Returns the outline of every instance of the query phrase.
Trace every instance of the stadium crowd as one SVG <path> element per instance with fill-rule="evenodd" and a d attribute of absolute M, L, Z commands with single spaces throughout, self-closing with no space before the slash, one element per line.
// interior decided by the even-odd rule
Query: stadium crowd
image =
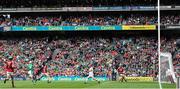
<path fill-rule="evenodd" d="M 157 25 L 157 17 L 152 15 L 153 16 L 149 15 L 133 14 L 127 16 L 122 14 L 121 16 L 121 14 L 114 16 L 113 15 L 107 16 L 99 16 L 88 14 L 89 15 L 71 16 L 62 15 L 56 16 L 23 16 L 19 17 L 15 16 L 1 16 L 0 21 L 0 26 L 85 26 L 92 25 L 90 26 L 98 25 L 102 26 L 107 25 Z"/>
<path fill-rule="evenodd" d="M 160 3 L 162 5 L 170 5 L 175 6 L 176 5 L 180 5 L 180 1 L 178 0 L 161 0 Z"/>
<path fill-rule="evenodd" d="M 168 15 L 165 15 L 161 16 L 161 25 L 180 25 L 180 15 L 170 15 L 166 16 Z"/>
<path fill-rule="evenodd" d="M 3 68 L 3 59 L 7 59 L 11 56 L 16 62 L 17 70 L 15 71 L 15 75 L 21 77 L 27 77 L 28 70 L 27 65 L 29 62 L 34 60 L 35 68 L 43 62 L 48 60 L 48 69 L 51 76 L 83 76 L 87 75 L 88 71 L 90 65 L 94 65 L 94 70 L 95 76 L 111 76 L 112 69 L 114 59 L 118 56 L 122 56 L 124 58 L 118 60 L 122 62 L 117 66 L 124 66 L 127 76 L 153 76 L 155 77 L 158 71 L 157 60 L 157 47 L 158 47 L 157 43 L 157 39 L 153 37 L 144 37 L 136 36 L 132 37 L 120 36 L 122 37 L 106 38 L 101 37 L 87 38 L 80 37 L 68 38 L 60 38 L 56 37 L 51 41 L 47 38 L 24 38 L 18 39 L 14 38 L 1 40 L 0 43 L 0 76 L 4 76 L 6 75 Z"/>
<path fill-rule="evenodd" d="M 22 0 L 1 0 L 0 2 L 0 6 L 6 8 L 15 8 L 20 7 L 18 8 L 29 7 L 42 7 L 46 8 L 46 7 L 50 8 L 51 7 L 56 7 L 54 8 L 59 7 L 90 7 L 97 6 L 95 7 L 112 6 L 156 6 L 157 4 L 157 0 L 30 0 L 26 1 Z"/>

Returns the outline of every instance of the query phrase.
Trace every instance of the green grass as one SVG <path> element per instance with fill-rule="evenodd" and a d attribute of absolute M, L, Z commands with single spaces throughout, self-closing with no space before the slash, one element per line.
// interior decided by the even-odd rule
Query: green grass
<path fill-rule="evenodd" d="M 44 88 L 48 89 L 46 88 L 69 88 L 86 89 L 91 89 L 89 88 L 93 89 L 96 88 L 100 89 L 100 88 L 104 89 L 107 88 L 111 89 L 114 88 L 121 89 L 125 88 L 132 89 L 159 89 L 159 87 L 158 82 L 130 82 L 124 83 L 113 81 L 105 81 L 100 83 L 102 84 L 98 84 L 98 83 L 94 81 L 90 81 L 86 84 L 85 85 L 83 81 L 53 81 L 52 83 L 48 84 L 44 81 L 41 81 L 37 82 L 34 86 L 31 81 L 15 81 L 15 84 L 16 88 Z M 11 84 L 9 80 L 6 84 L 3 84 L 3 81 L 0 81 L 0 89 L 5 88 L 11 88 Z M 171 89 L 175 89 L 175 84 L 163 84 L 163 87 L 166 88 Z"/>

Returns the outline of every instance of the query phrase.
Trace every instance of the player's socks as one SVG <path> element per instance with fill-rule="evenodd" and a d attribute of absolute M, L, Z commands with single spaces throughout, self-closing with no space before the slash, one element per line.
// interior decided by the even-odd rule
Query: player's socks
<path fill-rule="evenodd" d="M 5 79 L 4 82 L 5 85 L 7 80 L 8 82 L 8 79 Z"/>
<path fill-rule="evenodd" d="M 122 78 L 120 78 L 119 82 L 122 82 Z"/>
<path fill-rule="evenodd" d="M 6 82 L 6 78 L 4 81 L 4 85 Z"/>
<path fill-rule="evenodd" d="M 100 81 L 96 80 L 94 80 L 98 82 L 99 85 L 100 83 Z"/>
<path fill-rule="evenodd" d="M 47 83 L 51 83 L 51 77 L 48 76 L 48 80 Z"/>
<path fill-rule="evenodd" d="M 100 81 L 98 81 L 98 84 L 100 84 Z"/>
<path fill-rule="evenodd" d="M 34 80 L 32 80 L 32 82 L 35 86 L 36 81 Z"/>
<path fill-rule="evenodd" d="M 83 83 L 86 84 L 87 84 L 88 79 L 85 79 L 87 80 Z"/>
<path fill-rule="evenodd" d="M 87 84 L 88 80 L 88 77 L 84 83 Z"/>
<path fill-rule="evenodd" d="M 36 81 L 40 81 L 41 80 L 41 76 L 40 78 L 37 78 Z"/>
<path fill-rule="evenodd" d="M 15 88 L 14 82 L 14 78 L 12 76 L 11 80 L 12 78 L 12 87 Z"/>
<path fill-rule="evenodd" d="M 48 79 L 47 83 L 51 83 L 50 79 L 49 81 Z"/>
<path fill-rule="evenodd" d="M 12 88 L 15 88 L 14 82 L 13 80 Z"/>
<path fill-rule="evenodd" d="M 34 79 L 35 83 L 39 80 L 37 79 L 38 78 Z"/>
<path fill-rule="evenodd" d="M 121 81 L 122 82 L 123 82 L 122 78 Z"/>

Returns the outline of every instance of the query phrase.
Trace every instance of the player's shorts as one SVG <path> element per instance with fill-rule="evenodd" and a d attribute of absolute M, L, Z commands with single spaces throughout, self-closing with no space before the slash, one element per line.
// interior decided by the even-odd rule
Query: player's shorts
<path fill-rule="evenodd" d="M 88 77 L 94 78 L 94 74 L 91 72 L 90 72 Z"/>
<path fill-rule="evenodd" d="M 33 72 L 32 71 L 28 71 L 29 76 L 32 77 L 33 77 Z"/>
<path fill-rule="evenodd" d="M 13 76 L 13 72 L 7 72 L 7 77 L 9 77 Z"/>
<path fill-rule="evenodd" d="M 42 75 L 50 76 L 49 75 L 48 73 L 42 73 Z"/>
<path fill-rule="evenodd" d="M 119 74 L 120 77 L 125 77 L 125 74 L 121 74 L 123 73 Z"/>

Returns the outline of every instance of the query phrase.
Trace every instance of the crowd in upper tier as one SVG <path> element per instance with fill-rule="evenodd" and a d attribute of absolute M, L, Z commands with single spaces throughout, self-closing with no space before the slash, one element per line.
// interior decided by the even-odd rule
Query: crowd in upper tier
<path fill-rule="evenodd" d="M 14 8 L 21 7 L 19 8 L 28 7 L 50 7 L 48 8 L 53 7 L 91 7 L 95 6 L 93 7 L 114 6 L 156 6 L 157 4 L 157 0 L 30 0 L 26 1 L 22 0 L 1 0 L 0 2 L 0 6 L 3 7 L 9 8 L 8 7 Z"/>
<path fill-rule="evenodd" d="M 48 16 L 19 16 L 21 17 L 13 16 L 5 16 L 7 17 L 1 16 L 0 19 L 0 26 L 90 26 L 100 26 L 117 25 L 157 25 L 157 17 L 152 15 L 146 15 L 136 14 L 126 15 L 122 14 L 110 15 L 102 15 L 104 16 L 95 15 L 87 14 L 89 15 L 84 15 L 72 16 L 74 15 L 68 16 L 64 15 Z"/>
<path fill-rule="evenodd" d="M 164 15 L 162 16 L 161 17 L 161 25 L 180 25 L 180 15 Z"/>
<path fill-rule="evenodd" d="M 72 16 L 66 15 L 61 15 L 61 14 L 54 16 L 49 15 L 45 16 L 11 16 L 9 15 L 3 16 L 1 14 L 0 19 L 0 26 L 101 26 L 120 25 L 157 25 L 158 21 L 157 20 L 157 16 L 153 15 L 133 14 L 128 15 L 124 14 L 117 14 L 119 13 L 112 15 L 96 15 L 91 14 L 81 15 L 70 15 Z M 164 15 L 162 16 L 161 17 L 161 25 L 180 25 L 180 15 Z"/>
<path fill-rule="evenodd" d="M 161 5 L 165 5 L 166 7 L 166 5 L 170 6 L 171 5 L 175 6 L 178 5 L 176 6 L 180 5 L 180 1 L 178 0 L 162 0 L 160 1 Z"/>

